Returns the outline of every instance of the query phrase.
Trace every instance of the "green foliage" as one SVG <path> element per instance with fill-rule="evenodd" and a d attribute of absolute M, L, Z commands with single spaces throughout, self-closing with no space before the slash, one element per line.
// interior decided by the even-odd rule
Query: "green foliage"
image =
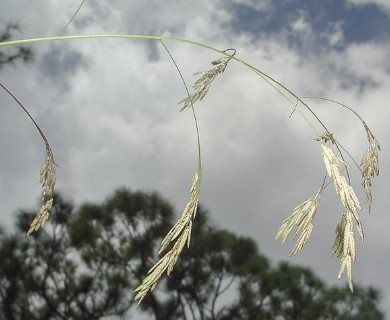
<path fill-rule="evenodd" d="M 22 60 L 25 62 L 30 62 L 33 58 L 33 54 L 32 50 L 28 47 L 24 46 L 20 46 L 13 50 L 0 51 L 0 70 L 4 66 L 15 62 L 18 60 Z M 13 23 L 8 23 L 4 30 L 0 32 L 0 42 L 4 42 L 9 40 L 13 37 L 13 33 L 20 30 L 17 24 Z"/>
<path fill-rule="evenodd" d="M 17 231 L 13 234 L 0 233 L 0 319 L 101 319 L 105 318 L 122 319 L 136 318 L 145 311 L 151 318 L 160 320 L 191 319 L 217 320 L 232 319 L 383 319 L 383 314 L 378 307 L 380 297 L 377 289 L 355 286 L 355 293 L 351 294 L 347 288 L 328 287 L 309 269 L 282 263 L 274 267 L 261 252 L 253 240 L 219 228 L 211 223 L 207 212 L 200 205 L 193 229 L 191 250 L 185 250 L 172 273 L 147 295 L 138 310 L 134 301 L 134 288 L 153 264 L 150 257 L 156 255 L 163 237 L 168 231 L 174 220 L 173 206 L 156 193 L 132 192 L 126 189 L 119 189 L 100 204 L 86 203 L 76 210 L 70 202 L 55 194 L 51 218 L 43 230 L 28 237 L 21 235 L 31 220 L 33 213 L 22 211 L 18 214 L 16 223 Z"/>

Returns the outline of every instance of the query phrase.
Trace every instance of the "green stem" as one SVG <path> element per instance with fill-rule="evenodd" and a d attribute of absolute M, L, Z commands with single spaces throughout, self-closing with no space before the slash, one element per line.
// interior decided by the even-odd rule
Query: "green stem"
<path fill-rule="evenodd" d="M 68 22 L 59 33 L 57 37 L 59 37 L 64 33 L 68 26 L 69 26 L 76 16 L 85 2 L 87 0 L 82 0 L 82 1 L 77 9 Z"/>
<path fill-rule="evenodd" d="M 317 137 L 321 140 L 321 136 L 317 129 L 313 126 L 299 107 L 300 102 L 315 118 L 328 134 L 332 134 L 325 125 L 310 107 L 298 96 L 285 86 L 267 74 L 244 61 L 231 55 L 225 51 L 219 50 L 213 47 L 198 42 L 180 38 L 164 36 L 142 35 L 118 34 L 89 34 L 88 35 L 56 36 L 25 39 L 8 41 L 0 43 L 0 46 L 15 45 L 38 42 L 61 40 L 88 39 L 116 38 L 127 39 L 139 39 L 163 41 L 173 41 L 185 43 L 203 48 L 229 57 L 242 64 L 257 74 L 289 101 L 299 113 L 300 115 L 312 129 Z M 287 94 L 291 95 L 296 102 L 295 103 L 288 98 Z M 342 157 L 341 150 L 337 147 Z"/>
<path fill-rule="evenodd" d="M 0 87 L 2 87 L 11 97 L 27 115 L 33 123 L 36 128 L 41 136 L 49 153 L 54 163 L 54 157 L 49 143 L 45 135 L 40 127 L 32 116 L 29 112 L 10 90 L 1 83 L 0 82 Z"/>
<path fill-rule="evenodd" d="M 285 93 L 290 94 L 295 100 L 300 102 L 310 111 L 325 130 L 326 132 L 330 133 L 326 127 L 314 112 L 304 101 L 285 86 L 270 76 L 265 73 L 242 60 L 231 55 L 225 51 L 219 50 L 213 47 L 197 42 L 185 39 L 175 37 L 144 35 L 116 34 L 91 34 L 87 35 L 59 36 L 43 37 L 8 41 L 0 43 L 0 46 L 15 45 L 29 43 L 49 41 L 60 40 L 88 39 L 111 38 L 134 39 L 139 39 L 163 41 L 173 41 L 185 43 L 196 46 L 219 53 L 219 54 L 224 55 L 242 64 L 260 76 L 288 100 L 292 104 L 296 106 L 294 107 L 298 109 L 298 105 L 289 100 Z M 298 110 L 300 114 L 311 128 L 312 128 L 318 138 L 321 136 L 312 124 L 308 120 L 299 108 Z"/>
<path fill-rule="evenodd" d="M 192 98 L 190 98 L 192 111 L 196 129 L 197 140 L 198 154 L 198 167 L 197 171 L 198 173 L 198 184 L 199 186 L 201 182 L 202 172 L 201 150 L 200 137 L 198 123 L 193 103 L 191 99 Z M 164 47 L 170 57 L 176 68 L 184 86 L 186 90 L 188 98 L 189 97 L 190 97 L 190 93 L 188 87 L 180 70 L 175 60 L 169 50 L 165 44 L 161 39 L 160 41 Z"/>

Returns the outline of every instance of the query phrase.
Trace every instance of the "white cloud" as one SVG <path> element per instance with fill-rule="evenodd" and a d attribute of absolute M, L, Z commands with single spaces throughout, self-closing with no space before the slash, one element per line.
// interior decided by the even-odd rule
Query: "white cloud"
<path fill-rule="evenodd" d="M 179 113 L 177 103 L 186 95 L 172 62 L 158 43 L 145 40 L 90 39 L 33 44 L 37 61 L 61 49 L 65 57 L 68 52 L 79 52 L 83 63 L 76 71 L 66 72 L 59 77 L 51 77 L 38 62 L 27 66 L 9 67 L 1 71 L 2 79 L 30 110 L 46 133 L 52 145 L 58 164 L 58 190 L 63 190 L 78 202 L 89 200 L 100 201 L 116 187 L 126 185 L 133 189 L 158 190 L 179 208 L 186 203 L 191 178 L 196 168 L 196 142 L 191 112 Z M 293 107 L 265 82 L 242 64 L 232 61 L 224 73 L 215 80 L 209 93 L 197 108 L 203 151 L 204 176 L 201 199 L 219 224 L 257 239 L 264 253 L 278 259 L 287 257 L 289 248 L 272 240 L 278 225 L 296 204 L 310 196 L 321 181 L 324 171 L 320 151 L 310 127 L 296 113 L 289 119 Z M 389 159 L 387 143 L 389 111 L 386 104 L 389 99 L 389 45 L 382 43 L 354 44 L 337 51 L 326 46 L 298 52 L 290 47 L 283 36 L 233 35 L 226 26 L 232 15 L 216 1 L 172 2 L 151 1 L 146 4 L 139 1 L 87 2 L 68 33 L 113 33 L 166 34 L 188 38 L 223 49 L 230 47 L 236 48 L 238 57 L 265 71 L 300 95 L 319 95 L 332 98 L 357 108 L 382 143 L 381 163 L 385 166 Z M 13 208 L 33 205 L 39 195 L 38 170 L 43 157 L 43 146 L 33 127 L 7 96 L 1 91 L 0 146 L 3 155 L 0 159 L 0 199 L 3 210 L 3 221 L 10 222 Z M 389 187 L 385 168 L 377 188 L 374 180 L 375 218 L 362 215 L 368 241 L 358 247 L 357 269 L 361 270 L 370 263 L 376 265 L 378 273 L 370 275 L 362 271 L 355 273 L 355 280 L 380 286 L 384 282 L 376 275 L 387 274 L 387 263 L 380 262 L 387 250 L 382 244 L 390 240 L 385 234 L 380 240 L 375 232 L 390 222 L 384 211 L 389 204 L 387 194 Z M 340 209 L 337 198 L 332 198 L 320 212 L 314 231 L 313 242 L 295 261 L 311 265 L 323 277 L 335 283 L 337 267 L 329 254 L 323 255 L 322 247 L 330 248 Z M 6 1 L 3 7 L 10 8 L 10 18 L 22 22 L 27 36 L 54 34 L 66 21 L 64 10 L 69 18 L 79 3 L 50 5 L 43 1 L 35 3 L 41 10 L 33 10 L 29 1 L 24 2 L 28 17 L 15 6 L 14 1 Z M 311 105 L 329 125 L 329 129 L 351 146 L 354 155 L 365 146 L 365 135 L 358 121 L 337 106 L 313 101 Z M 212 67 L 210 63 L 217 55 L 204 49 L 173 42 L 167 42 L 189 85 L 196 79 L 192 73 Z M 313 46 L 319 43 L 310 39 L 313 35 L 308 20 L 297 20 L 295 25 L 298 35 Z M 332 43 L 343 41 L 342 31 L 335 25 L 336 33 L 323 34 Z M 377 255 L 365 260 L 372 248 L 377 248 Z M 353 182 L 360 186 L 360 178 L 354 176 Z M 333 191 L 329 188 L 325 197 L 331 196 Z"/>
<path fill-rule="evenodd" d="M 267 11 L 271 9 L 272 7 L 272 1 L 268 0 L 264 0 L 260 1 L 256 0 L 230 0 L 231 3 L 238 5 L 243 5 L 248 7 L 256 11 L 262 12 L 263 11 Z"/>
<path fill-rule="evenodd" d="M 387 0 L 345 0 L 349 3 L 354 4 L 352 5 L 362 6 L 370 4 L 378 5 L 378 7 L 382 9 L 388 14 L 390 14 L 390 2 Z"/>

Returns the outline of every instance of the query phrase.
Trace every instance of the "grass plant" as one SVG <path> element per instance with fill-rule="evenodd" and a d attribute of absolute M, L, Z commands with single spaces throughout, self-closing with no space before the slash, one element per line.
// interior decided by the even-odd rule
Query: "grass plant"
<path fill-rule="evenodd" d="M 184 247 L 190 245 L 192 227 L 196 214 L 199 199 L 202 176 L 201 147 L 198 127 L 195 110 L 195 103 L 199 103 L 209 92 L 211 85 L 216 78 L 221 76 L 230 62 L 235 61 L 256 74 L 283 96 L 311 129 L 322 154 L 326 174 L 316 193 L 294 208 L 292 213 L 285 219 L 276 234 L 275 239 L 281 239 L 283 243 L 295 227 L 295 245 L 291 253 L 292 256 L 297 254 L 307 242 L 314 228 L 314 220 L 318 210 L 323 190 L 332 184 L 336 193 L 340 199 L 343 209 L 340 222 L 336 227 L 336 238 L 333 245 L 333 251 L 340 262 L 338 280 L 346 270 L 350 290 L 353 291 L 352 274 L 352 264 L 356 259 L 355 228 L 363 241 L 364 236 L 359 214 L 361 206 L 350 180 L 349 175 L 351 168 L 348 164 L 347 157 L 351 160 L 362 174 L 363 181 L 362 185 L 366 193 L 366 201 L 371 209 L 372 197 L 371 186 L 373 177 L 379 175 L 379 155 L 380 147 L 377 140 L 362 117 L 349 107 L 333 100 L 313 97 L 300 97 L 285 86 L 261 70 L 238 58 L 234 49 L 220 50 L 211 46 L 190 40 L 172 37 L 148 35 L 114 34 L 78 35 L 64 36 L 66 28 L 73 20 L 83 4 L 84 0 L 63 30 L 56 36 L 14 40 L 1 42 L 0 47 L 39 43 L 45 41 L 56 41 L 85 40 L 91 38 L 130 39 L 143 39 L 149 41 L 160 41 L 166 50 L 179 74 L 187 91 L 187 96 L 178 103 L 182 105 L 181 111 L 191 109 L 195 124 L 198 150 L 197 169 L 192 181 L 189 193 L 189 199 L 179 219 L 162 241 L 159 255 L 164 254 L 149 271 L 143 281 L 135 290 L 135 299 L 140 303 L 151 290 L 153 290 L 164 273 L 170 274 Z M 328 129 L 306 101 L 310 99 L 322 99 L 339 105 L 347 109 L 360 119 L 367 135 L 369 146 L 362 158 L 360 166 L 346 149 Z M 220 58 L 211 62 L 212 66 L 210 70 L 195 73 L 199 78 L 193 86 L 194 92 L 190 93 L 179 67 L 165 43 L 172 41 L 199 47 L 221 54 Z M 1 83 L 0 85 L 24 111 L 34 123 L 45 143 L 45 156 L 40 173 L 42 207 L 33 221 L 27 233 L 30 234 L 42 227 L 49 216 L 50 209 L 52 205 L 56 174 L 54 157 L 47 139 L 40 128 L 25 108 L 11 92 Z M 307 114 L 313 115 L 316 123 L 309 122 Z"/>

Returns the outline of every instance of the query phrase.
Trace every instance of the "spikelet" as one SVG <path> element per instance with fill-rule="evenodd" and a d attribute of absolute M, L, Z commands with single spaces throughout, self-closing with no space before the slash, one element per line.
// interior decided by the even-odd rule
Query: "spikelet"
<path fill-rule="evenodd" d="M 336 193 L 338 194 L 344 207 L 340 222 L 336 228 L 336 238 L 333 247 L 333 251 L 340 260 L 340 267 L 338 275 L 338 279 L 340 279 L 343 272 L 346 270 L 350 290 L 353 291 L 352 272 L 352 262 L 354 262 L 356 258 L 356 252 L 354 234 L 354 224 L 358 231 L 360 238 L 364 241 L 364 236 L 359 214 L 358 212 L 361 208 L 359 201 L 351 185 L 349 185 L 345 177 L 341 174 L 340 167 L 342 165 L 346 165 L 344 161 L 334 153 L 332 149 L 327 146 L 323 143 L 321 143 L 322 149 L 323 149 L 324 161 L 328 175 L 333 180 Z"/>
<path fill-rule="evenodd" d="M 292 251 L 291 256 L 292 256 L 298 253 L 306 243 L 310 236 L 313 228 L 313 220 L 316 213 L 323 188 L 322 189 L 322 185 L 318 190 L 316 194 L 294 208 L 293 212 L 284 220 L 281 226 L 278 230 L 274 240 L 281 238 L 283 243 L 286 240 L 289 234 L 295 225 L 296 231 L 294 238 L 294 240 L 297 236 L 300 231 L 301 233 L 296 242 L 295 246 Z"/>
<path fill-rule="evenodd" d="M 192 222 L 195 217 L 198 204 L 200 189 L 200 173 L 197 172 L 194 177 L 190 191 L 190 198 L 183 211 L 181 216 L 163 240 L 160 247 L 159 254 L 166 250 L 171 243 L 175 242 L 170 250 L 149 270 L 147 275 L 142 282 L 135 290 L 136 294 L 134 300 L 138 301 L 138 306 L 148 293 L 154 289 L 158 281 L 165 271 L 169 276 L 176 262 L 185 245 L 189 246 L 191 238 Z"/>
<path fill-rule="evenodd" d="M 188 107 L 192 106 L 196 101 L 201 100 L 205 97 L 209 90 L 214 79 L 220 74 L 224 72 L 226 68 L 228 63 L 231 59 L 231 57 L 225 56 L 211 62 L 211 64 L 215 66 L 210 70 L 197 72 L 193 75 L 202 75 L 195 83 L 193 87 L 195 92 L 182 100 L 178 104 L 184 104 L 180 111 L 182 111 Z"/>
<path fill-rule="evenodd" d="M 361 162 L 362 170 L 362 174 L 363 180 L 362 184 L 366 192 L 366 201 L 369 206 L 369 211 L 371 211 L 372 196 L 371 189 L 371 180 L 375 175 L 378 176 L 379 174 L 379 156 L 380 146 L 377 140 L 374 136 L 371 131 L 363 121 L 364 127 L 366 131 L 369 144 L 368 150 L 364 153 L 363 158 Z"/>
<path fill-rule="evenodd" d="M 40 183 L 42 184 L 41 199 L 41 207 L 38 213 L 31 224 L 29 229 L 27 233 L 28 235 L 42 227 L 48 218 L 51 207 L 52 207 L 53 201 L 54 188 L 56 180 L 56 174 L 55 165 L 52 153 L 50 147 L 46 146 L 45 158 L 41 166 L 40 175 Z"/>

